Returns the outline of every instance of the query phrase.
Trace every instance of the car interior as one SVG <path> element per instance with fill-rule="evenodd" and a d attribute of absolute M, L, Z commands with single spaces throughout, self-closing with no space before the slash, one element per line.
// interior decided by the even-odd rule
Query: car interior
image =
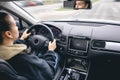
<path fill-rule="evenodd" d="M 44 53 L 46 50 L 47 45 L 48 47 L 48 41 L 52 41 L 55 38 L 57 41 L 57 48 L 55 51 L 58 53 L 59 59 L 55 76 L 53 80 L 119 80 L 120 78 L 120 36 L 120 23 L 118 22 L 107 21 L 85 20 L 73 20 L 53 21 L 35 21 L 32 16 L 27 13 L 18 6 L 13 2 L 4 2 L 0 3 L 0 11 L 4 11 L 9 13 L 14 16 L 20 32 L 20 36 L 27 27 L 32 34 L 31 37 L 27 40 L 26 41 L 26 46 L 31 47 L 30 50 L 32 52 L 39 52 L 40 48 Z M 2 66 L 2 65 L 4 61 L 0 59 L 0 66 Z M 41 45 L 43 43 L 38 43 L 41 41 L 45 43 L 42 47 Z M 17 9 L 18 10 L 20 11 L 18 13 Z M 0 68 L 1 71 L 1 67 Z"/>

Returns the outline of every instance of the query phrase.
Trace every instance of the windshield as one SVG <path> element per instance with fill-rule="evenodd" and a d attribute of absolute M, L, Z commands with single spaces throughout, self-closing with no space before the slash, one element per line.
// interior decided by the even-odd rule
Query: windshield
<path fill-rule="evenodd" d="M 41 20 L 42 21 L 60 20 L 67 19 L 94 19 L 105 20 L 120 21 L 120 15 L 119 17 L 120 9 L 120 0 L 92 0 L 92 5 L 91 9 L 74 9 L 74 2 L 76 1 L 72 0 L 36 0 L 32 1 L 17 1 L 17 4 L 20 6 L 32 15 L 37 19 Z"/>

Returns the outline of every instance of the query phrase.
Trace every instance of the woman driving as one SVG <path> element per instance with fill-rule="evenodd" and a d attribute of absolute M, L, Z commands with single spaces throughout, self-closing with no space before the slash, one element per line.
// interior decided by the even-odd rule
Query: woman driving
<path fill-rule="evenodd" d="M 54 75 L 55 69 L 54 67 L 56 63 L 56 58 L 54 50 L 56 49 L 56 43 L 55 39 L 52 43 L 50 42 L 49 41 L 48 51 L 44 55 L 42 59 L 37 56 L 32 54 L 28 54 L 26 51 L 27 48 L 26 45 L 22 44 L 14 44 L 14 42 L 17 38 L 18 40 L 19 35 L 18 26 L 17 28 L 16 23 L 13 17 L 9 14 L 4 12 L 0 12 L 0 59 L 2 59 L 8 62 L 16 71 L 20 76 L 24 77 L 24 79 L 20 77 L 15 77 L 13 79 L 13 75 L 8 73 L 3 73 L 2 77 L 6 78 L 1 80 L 7 80 L 5 79 L 12 80 L 52 80 Z M 20 39 L 23 40 L 27 38 L 30 34 L 31 33 L 27 33 L 27 29 L 23 34 Z M 9 74 L 9 78 L 8 76 Z"/>

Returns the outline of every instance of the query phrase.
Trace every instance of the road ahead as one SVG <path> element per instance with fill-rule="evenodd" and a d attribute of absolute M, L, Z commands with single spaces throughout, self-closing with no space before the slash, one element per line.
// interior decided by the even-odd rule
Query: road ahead
<path fill-rule="evenodd" d="M 30 11 L 31 9 L 31 13 L 35 15 L 36 18 L 43 20 L 49 20 L 64 19 L 74 19 L 72 18 L 77 19 L 98 19 L 111 20 L 115 20 L 120 21 L 120 15 L 119 17 L 120 11 L 120 2 L 115 2 L 115 0 L 101 0 L 97 2 L 93 4 L 93 5 L 92 9 L 88 10 L 81 9 L 81 10 L 58 10 L 62 7 L 62 3 L 54 4 L 55 5 L 39 6 L 35 7 L 31 8 L 32 7 L 26 8 L 26 9 Z"/>

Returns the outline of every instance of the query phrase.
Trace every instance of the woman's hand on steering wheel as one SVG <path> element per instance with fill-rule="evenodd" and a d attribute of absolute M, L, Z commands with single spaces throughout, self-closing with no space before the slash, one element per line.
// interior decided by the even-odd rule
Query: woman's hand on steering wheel
<path fill-rule="evenodd" d="M 19 38 L 22 40 L 26 40 L 24 39 L 28 38 L 28 35 L 29 37 L 31 33 L 29 32 L 28 34 L 28 29 L 26 29 L 23 33 L 21 37 Z"/>
<path fill-rule="evenodd" d="M 50 41 L 48 46 L 48 50 L 53 51 L 56 49 L 56 40 L 54 38 L 53 42 Z"/>

